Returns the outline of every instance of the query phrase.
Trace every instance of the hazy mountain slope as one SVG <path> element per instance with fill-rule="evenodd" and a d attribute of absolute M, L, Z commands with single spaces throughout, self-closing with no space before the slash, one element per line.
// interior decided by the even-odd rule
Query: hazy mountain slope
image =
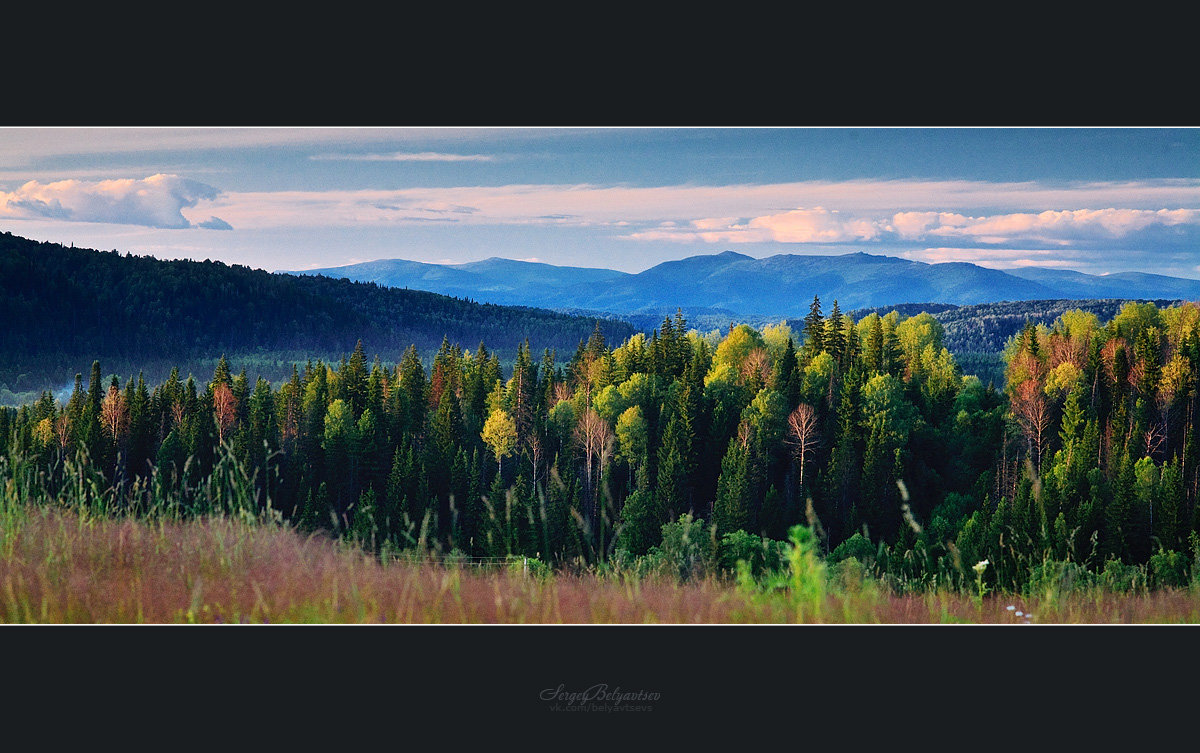
<path fill-rule="evenodd" d="M 781 254 L 761 259 L 730 251 L 664 262 L 636 274 L 593 268 L 567 267 L 494 258 L 460 265 L 437 265 L 395 259 L 292 274 L 317 274 L 425 290 L 482 301 L 560 309 L 605 311 L 614 313 L 651 315 L 668 308 L 727 310 L 735 316 L 784 317 L 804 315 L 814 295 L 830 306 L 835 298 L 843 310 L 927 300 L 963 305 L 1010 300 L 1032 300 L 1071 297 L 1140 297 L 1181 296 L 1189 286 L 1200 290 L 1200 282 L 1174 281 L 1171 288 L 1149 296 L 1150 277 L 1136 274 L 1098 278 L 1086 275 L 1019 275 L 966 263 L 929 264 L 874 254 L 816 255 Z M 1157 281 L 1162 288 L 1170 278 Z"/>
<path fill-rule="evenodd" d="M 570 308 L 577 297 L 586 297 L 593 286 L 626 277 L 628 273 L 613 270 L 562 266 L 492 257 L 486 260 L 455 265 L 434 264 L 397 259 L 380 260 L 338 267 L 286 272 L 297 275 L 320 275 L 338 279 L 343 278 L 361 282 L 372 282 L 390 287 L 425 290 L 455 297 L 505 305 L 521 305 L 554 308 Z"/>
<path fill-rule="evenodd" d="M 1059 292 L 1062 297 L 1085 298 L 1156 298 L 1169 297 L 1192 300 L 1200 298 L 1200 280 L 1192 280 L 1142 272 L 1125 272 L 1106 275 L 1090 275 L 1068 270 L 1056 270 L 1033 268 L 1008 270 L 1011 275 L 1038 282 Z"/>
<path fill-rule="evenodd" d="M 374 284 L 317 276 L 275 274 L 220 262 L 171 261 L 43 243 L 4 233 L 0 235 L 0 365 L 0 385 L 16 393 L 38 388 L 47 378 L 59 382 L 89 368 L 93 359 L 126 374 L 146 363 L 243 354 L 263 360 L 335 356 L 349 353 L 360 338 L 368 352 L 396 362 L 410 344 L 425 353 L 437 348 L 443 337 L 472 350 L 482 341 L 492 350 L 511 354 L 526 337 L 533 348 L 555 348 L 567 359 L 581 341 L 590 336 L 597 320 L 535 308 L 477 303 L 419 290 L 399 290 Z M 619 342 L 635 331 L 629 323 L 602 319 L 600 327 L 607 339 Z"/>

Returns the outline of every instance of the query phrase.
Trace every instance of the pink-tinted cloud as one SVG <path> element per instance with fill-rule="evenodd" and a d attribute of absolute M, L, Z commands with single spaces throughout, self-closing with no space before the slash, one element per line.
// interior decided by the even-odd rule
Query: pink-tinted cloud
<path fill-rule="evenodd" d="M 754 218 L 748 223 L 748 227 L 766 230 L 774 241 L 790 243 L 821 243 L 875 240 L 880 232 L 878 222 L 867 218 L 842 216 L 840 212 L 821 207 L 810 209 L 800 208 L 786 212 Z"/>
<path fill-rule="evenodd" d="M 1191 209 L 1155 210 L 1106 208 L 1108 209 L 1048 210 L 1037 213 L 1015 213 L 976 217 L 969 217 L 956 213 L 934 212 L 905 212 L 894 215 L 892 225 L 899 236 L 906 239 L 941 237 L 968 238 L 987 243 L 1002 243 L 1017 238 L 1039 239 L 1048 242 L 1067 242 L 1084 238 L 1119 238 L 1156 226 L 1168 227 L 1189 224 L 1200 224 L 1200 210 Z"/>
<path fill-rule="evenodd" d="M 202 183 L 175 175 L 157 174 L 143 179 L 119 179 L 94 181 L 66 180 L 44 183 L 29 181 L 12 192 L 0 192 L 0 217 L 16 219 L 56 220 L 137 225 L 158 228 L 216 227 L 228 230 L 229 224 L 215 217 L 210 217 L 202 223 L 194 224 L 183 215 L 182 210 L 194 207 L 201 201 L 216 199 L 219 195 L 217 189 Z"/>
<path fill-rule="evenodd" d="M 521 185 L 315 191 L 240 192 L 220 193 L 210 186 L 173 175 L 157 175 L 143 180 L 30 182 L 10 193 L 0 193 L 0 217 L 10 217 L 141 224 L 153 227 L 233 227 L 244 229 L 347 227 L 363 228 L 435 223 L 459 226 L 514 225 L 611 228 L 625 239 L 709 243 L 783 243 L 798 244 L 944 241 L 1064 245 L 1083 239 L 1119 238 L 1152 228 L 1200 226 L 1200 182 L 1175 180 L 1137 183 L 1103 183 L 1051 186 L 1030 183 L 995 183 L 960 181 L 829 181 L 727 186 Z"/>

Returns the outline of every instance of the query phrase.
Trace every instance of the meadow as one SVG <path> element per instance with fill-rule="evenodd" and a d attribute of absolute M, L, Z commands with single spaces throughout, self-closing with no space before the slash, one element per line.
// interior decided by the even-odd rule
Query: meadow
<path fill-rule="evenodd" d="M 137 624 L 691 624 L 819 623 L 830 624 L 992 624 L 996 625 L 1200 623 L 1200 589 L 1134 587 L 1121 593 L 1095 584 L 1023 594 L 987 593 L 986 589 L 946 588 L 900 594 L 854 565 L 828 567 L 799 529 L 788 548 L 784 568 L 754 577 L 745 566 L 735 574 L 711 573 L 685 578 L 613 567 L 555 571 L 521 556 L 484 567 L 427 553 L 369 553 L 352 540 L 302 532 L 268 512 L 251 514 L 232 506 L 202 515 L 184 515 L 167 503 L 138 511 L 112 509 L 85 481 L 58 489 L 53 499 L 31 474 L 15 473 L 5 465 L 0 475 L 0 623 Z"/>

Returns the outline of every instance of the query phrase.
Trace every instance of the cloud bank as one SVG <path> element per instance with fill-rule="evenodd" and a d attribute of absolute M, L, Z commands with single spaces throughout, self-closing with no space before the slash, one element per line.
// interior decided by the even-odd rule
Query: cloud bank
<path fill-rule="evenodd" d="M 136 225 L 154 228 L 174 229 L 198 227 L 232 229 L 228 223 L 216 217 L 195 225 L 183 215 L 183 210 L 194 207 L 202 201 L 213 201 L 221 195 L 213 186 L 175 175 L 157 174 L 143 179 L 119 179 L 92 181 L 66 180 L 44 183 L 30 181 L 11 192 L 0 192 L 0 218 L 52 220 Z"/>
<path fill-rule="evenodd" d="M 1200 226 L 1200 209 L 1095 209 L 1047 210 L 1036 213 L 1020 212 L 978 216 L 943 211 L 899 212 L 887 217 L 854 216 L 821 207 L 803 208 L 748 218 L 708 218 L 693 220 L 686 227 L 671 223 L 649 230 L 631 233 L 630 239 L 719 243 L 845 243 L 879 241 L 928 241 L 955 239 L 985 244 L 1036 243 L 1068 245 L 1080 241 L 1118 239 L 1155 228 L 1168 228 L 1187 225 Z"/>
<path fill-rule="evenodd" d="M 1182 179 L 1058 184 L 948 180 L 863 180 L 721 185 L 525 184 L 329 190 L 225 191 L 175 175 L 156 175 L 140 180 L 67 180 L 43 184 L 33 180 L 9 193 L 0 192 L 0 218 L 120 224 L 158 228 L 238 229 L 226 237 L 329 237 L 349 231 L 359 245 L 366 236 L 396 238 L 386 244 L 424 242 L 453 228 L 457 238 L 472 238 L 471 244 L 494 245 L 503 237 L 535 238 L 528 234 L 539 228 L 571 232 L 571 238 L 614 241 L 634 254 L 651 244 L 691 245 L 701 254 L 724 245 L 790 246 L 782 251 L 828 253 L 840 246 L 931 261 L 961 260 L 1002 267 L 1124 264 L 1175 254 L 1190 272 L 1200 233 L 1200 181 Z"/>

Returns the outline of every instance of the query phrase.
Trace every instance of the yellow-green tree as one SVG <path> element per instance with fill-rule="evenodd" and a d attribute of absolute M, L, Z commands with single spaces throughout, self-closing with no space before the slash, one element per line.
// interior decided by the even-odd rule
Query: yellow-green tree
<path fill-rule="evenodd" d="M 480 436 L 493 452 L 498 462 L 498 473 L 502 472 L 502 462 L 504 458 L 511 455 L 516 447 L 517 439 L 517 433 L 515 421 L 504 409 L 496 409 L 488 416 Z"/>

